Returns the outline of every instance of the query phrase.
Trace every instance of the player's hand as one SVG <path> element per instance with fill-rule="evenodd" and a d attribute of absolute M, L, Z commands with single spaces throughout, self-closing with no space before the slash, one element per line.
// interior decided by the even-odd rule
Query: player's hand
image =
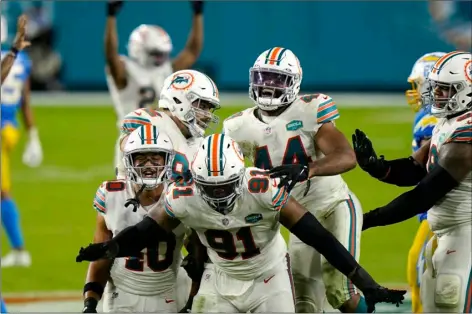
<path fill-rule="evenodd" d="M 91 244 L 85 248 L 81 248 L 77 257 L 76 258 L 76 262 L 89 261 L 95 261 L 100 259 L 113 258 L 117 255 L 118 249 L 116 244 L 111 241 L 103 243 L 97 243 Z"/>
<path fill-rule="evenodd" d="M 372 143 L 368 138 L 365 133 L 358 129 L 356 129 L 352 137 L 353 148 L 355 152 L 357 161 L 359 165 L 363 170 L 367 172 L 372 176 L 379 179 L 385 177 L 388 171 L 388 167 L 384 161 L 384 156 L 377 157 L 375 150 L 373 148 Z"/>
<path fill-rule="evenodd" d="M 190 1 L 194 14 L 194 15 L 198 15 L 203 13 L 204 1 Z"/>
<path fill-rule="evenodd" d="M 191 310 L 193 302 L 193 297 L 190 297 L 186 304 L 179 312 L 180 313 L 191 313 Z"/>
<path fill-rule="evenodd" d="M 199 266 L 195 258 L 192 254 L 188 254 L 183 260 L 181 264 L 181 267 L 183 267 L 187 273 L 188 277 L 193 281 L 196 282 L 200 282 L 202 277 L 203 272 L 203 268 Z"/>
<path fill-rule="evenodd" d="M 20 51 L 29 46 L 30 46 L 30 42 L 25 40 L 26 34 L 27 20 L 27 16 L 23 14 L 18 18 L 16 35 L 13 42 L 13 47 L 19 51 Z"/>
<path fill-rule="evenodd" d="M 98 302 L 95 298 L 89 297 L 84 300 L 84 308 L 82 311 L 82 313 L 97 313 L 96 306 L 97 308 Z"/>
<path fill-rule="evenodd" d="M 42 163 L 43 157 L 43 153 L 42 149 L 37 130 L 32 128 L 29 132 L 29 139 L 26 145 L 22 158 L 23 163 L 28 166 L 34 168 L 32 167 L 37 167 Z"/>
<path fill-rule="evenodd" d="M 297 182 L 302 181 L 308 179 L 309 170 L 308 166 L 300 164 L 292 164 L 288 165 L 283 165 L 272 168 L 269 172 L 271 178 L 281 178 L 278 188 L 285 186 L 288 193 L 293 189 Z"/>
<path fill-rule="evenodd" d="M 403 304 L 404 296 L 407 291 L 405 290 L 394 290 L 379 286 L 371 289 L 365 289 L 362 291 L 364 295 L 367 306 L 367 312 L 372 313 L 375 309 L 375 303 L 388 303 L 395 304 L 397 308 L 401 304 Z"/>
<path fill-rule="evenodd" d="M 107 3 L 107 15 L 110 16 L 116 16 L 116 14 L 121 10 L 124 1 L 109 0 Z"/>

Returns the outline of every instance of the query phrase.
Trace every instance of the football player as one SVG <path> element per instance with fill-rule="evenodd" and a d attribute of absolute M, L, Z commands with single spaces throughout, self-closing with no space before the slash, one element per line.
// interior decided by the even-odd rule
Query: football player
<path fill-rule="evenodd" d="M 368 306 L 367 311 L 372 312 L 377 302 L 388 302 L 396 304 L 402 300 L 405 291 L 393 291 L 378 285 L 336 238 L 320 224 L 316 218 L 290 196 L 286 187 L 281 185 L 278 179 L 271 179 L 266 171 L 256 168 L 245 168 L 244 157 L 237 143 L 225 134 L 215 134 L 204 138 L 191 165 L 192 180 L 174 182 L 167 188 L 164 206 L 150 210 L 147 217 L 135 226 L 125 230 L 107 242 L 92 245 L 80 251 L 77 261 L 94 260 L 121 255 L 132 247 L 145 245 L 147 239 L 165 237 L 182 223 L 196 231 L 201 242 L 207 249 L 211 263 L 206 264 L 199 290 L 193 301 L 192 312 L 295 312 L 295 304 L 289 256 L 285 242 L 280 232 L 281 223 L 303 241 L 321 253 L 338 269 L 347 276 L 365 295 Z"/>
<path fill-rule="evenodd" d="M 213 113 L 220 108 L 219 99 L 219 93 L 215 83 L 206 75 L 194 70 L 182 70 L 172 74 L 165 79 L 159 101 L 159 106 L 163 111 L 157 111 L 152 109 L 142 108 L 131 112 L 121 121 L 119 143 L 124 144 L 128 135 L 138 127 L 143 125 L 149 127 L 153 125 L 165 131 L 172 139 L 176 153 L 173 166 L 173 179 L 184 175 L 189 169 L 189 161 L 198 147 L 199 142 L 203 138 L 205 131 L 218 123 L 218 117 Z M 122 160 L 117 166 L 117 179 L 124 179 L 126 174 Z"/>
<path fill-rule="evenodd" d="M 116 25 L 116 16 L 123 4 L 123 1 L 109 1 L 107 5 L 107 16 L 105 36 L 106 79 L 118 119 L 118 125 L 127 113 L 140 108 L 152 107 L 161 91 L 165 78 L 172 74 L 172 72 L 190 68 L 196 61 L 202 49 L 203 43 L 203 1 L 191 1 L 191 6 L 193 10 L 193 17 L 192 28 L 186 45 L 182 51 L 171 61 L 170 56 L 173 48 L 171 39 L 167 32 L 159 26 L 142 24 L 133 30 L 129 38 L 127 56 L 119 55 Z M 117 142 L 115 152 L 115 165 L 122 160 L 119 144 Z"/>
<path fill-rule="evenodd" d="M 334 100 L 326 94 L 299 95 L 303 74 L 299 60 L 291 50 L 280 47 L 275 47 L 261 53 L 250 70 L 250 80 L 249 95 L 256 106 L 235 114 L 224 121 L 224 133 L 232 137 L 239 143 L 250 142 L 255 148 L 254 165 L 259 168 L 275 170 L 274 174 L 282 175 L 288 169 L 287 165 L 292 165 L 295 172 L 303 171 L 304 175 L 294 189 L 293 194 L 295 199 L 317 217 L 322 225 L 330 231 L 349 251 L 358 261 L 360 254 L 360 234 L 362 223 L 362 210 L 359 202 L 340 175 L 356 166 L 355 154 L 346 138 L 335 126 L 335 121 L 340 115 Z M 293 274 L 295 286 L 297 312 L 322 312 L 325 297 L 332 307 L 343 312 L 366 312 L 365 303 L 356 288 L 342 273 L 338 271 L 321 255 L 291 233 L 289 244 L 289 253 L 292 258 Z"/>
<path fill-rule="evenodd" d="M 412 89 L 406 91 L 407 102 L 416 114 L 414 119 L 412 149 L 415 153 L 425 142 L 431 138 L 434 127 L 437 122 L 437 118 L 430 113 L 430 106 L 422 103 L 421 95 L 427 86 L 426 81 L 428 75 L 436 61 L 447 53 L 441 52 L 432 52 L 424 55 L 416 61 L 408 78 L 408 82 L 412 84 Z M 418 215 L 420 224 L 409 252 L 408 257 L 407 271 L 408 281 L 411 290 L 412 310 L 413 313 L 421 313 L 422 309 L 420 295 L 420 281 L 425 265 L 424 251 L 428 242 L 432 236 L 427 220 L 427 212 Z"/>
<path fill-rule="evenodd" d="M 26 41 L 25 38 L 27 22 L 27 15 L 22 15 L 18 18 L 17 27 L 17 32 L 15 37 L 13 46 L 11 47 L 9 52 L 2 58 L 1 65 L 1 81 L 2 85 L 9 73 L 19 52 L 21 51 L 30 45 L 30 42 Z M 7 37 L 8 32 L 6 19 L 1 15 L 1 43 L 3 44 Z"/>
<path fill-rule="evenodd" d="M 158 241 L 150 240 L 144 250 L 138 250 L 129 257 L 112 260 L 100 260 L 90 264 L 84 289 L 84 313 L 96 313 L 96 307 L 103 294 L 104 312 L 160 312 L 175 313 L 186 304 L 186 300 L 177 301 L 176 280 L 181 260 L 181 250 L 183 242 L 184 228 L 180 227 Z M 92 205 L 98 211 L 94 242 L 97 243 L 108 241 L 122 230 L 139 222 L 153 207 L 157 206 L 165 188 L 165 182 L 171 170 L 174 153 L 172 142 L 169 136 L 155 126 L 142 126 L 131 133 L 124 147 L 124 161 L 127 174 L 127 181 L 120 180 L 103 182 L 98 189 Z M 124 205 L 127 201 L 137 199 L 137 206 L 134 211 Z"/>
<path fill-rule="evenodd" d="M 2 64 L 1 109 L 1 211 L 2 222 L 13 250 L 1 259 L 1 268 L 16 266 L 29 267 L 31 263 L 31 257 L 24 247 L 24 241 L 20 225 L 19 213 L 15 203 L 10 193 L 11 184 L 10 171 L 10 160 L 12 152 L 18 141 L 19 137 L 17 115 L 18 111 L 22 112 L 26 129 L 28 133 L 28 139 L 23 156 L 23 161 L 27 166 L 34 167 L 39 166 L 42 161 L 42 149 L 37 130 L 34 123 L 33 115 L 30 105 L 30 85 L 31 59 L 21 50 L 30 44 L 24 41 L 26 19 L 23 15 L 18 21 L 18 32 L 14 40 L 12 48 L 1 52 Z M 14 61 L 4 82 L 3 80 L 3 62 L 5 57 Z M 2 26 L 2 44 L 6 39 L 7 30 Z"/>
<path fill-rule="evenodd" d="M 401 195 L 387 205 L 364 214 L 363 229 L 397 223 L 429 210 L 427 220 L 434 235 L 428 242 L 425 253 L 426 267 L 421 280 L 421 299 L 424 312 L 459 312 L 468 313 L 472 311 L 472 176 L 472 56 L 471 52 L 454 51 L 443 56 L 434 65 L 427 79 L 428 88 L 423 95 L 425 104 L 431 104 L 431 113 L 439 119 L 434 129 L 432 138 L 410 157 L 388 161 L 383 158 L 378 158 L 369 139 L 358 129 L 353 139 L 355 148 L 359 158 L 359 164 L 371 174 L 385 182 L 402 186 L 416 186 L 415 188 Z"/>

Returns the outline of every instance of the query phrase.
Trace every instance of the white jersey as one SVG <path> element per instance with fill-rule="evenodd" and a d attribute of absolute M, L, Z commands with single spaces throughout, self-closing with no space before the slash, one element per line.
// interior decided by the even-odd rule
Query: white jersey
<path fill-rule="evenodd" d="M 428 222 L 433 232 L 444 232 L 451 228 L 472 223 L 472 172 L 470 172 L 460 184 L 450 192 L 439 202 L 428 211 Z M 461 143 L 472 144 L 472 113 L 468 112 L 456 117 L 449 119 L 444 118 L 439 120 L 433 132 L 427 166 L 428 171 L 432 170 L 437 162 L 441 153 L 441 148 L 448 143 Z"/>
<path fill-rule="evenodd" d="M 184 230 L 183 226 L 175 229 L 173 234 L 168 237 L 165 242 L 160 242 L 158 247 L 144 249 L 139 256 L 135 257 L 119 258 L 115 259 L 110 272 L 110 281 L 117 287 L 126 292 L 143 296 L 156 295 L 165 292 L 175 286 L 177 273 L 181 262 L 181 249 L 183 244 Z M 119 232 L 128 227 L 137 224 L 142 220 L 149 210 L 160 205 L 156 204 L 143 208 L 141 205 L 134 213 L 131 207 L 126 208 L 124 205 L 127 200 L 135 196 L 129 185 L 124 181 L 106 181 L 101 184 L 96 193 L 93 204 L 94 208 L 103 215 L 108 229 L 116 236 Z"/>
<path fill-rule="evenodd" d="M 277 188 L 278 179 L 271 179 L 263 174 L 256 168 L 247 168 L 242 184 L 243 191 L 236 201 L 233 210 L 229 213 L 224 215 L 216 211 L 205 202 L 198 194 L 195 184 L 182 185 L 177 182 L 170 185 L 166 193 L 165 204 L 165 211 L 169 216 L 179 219 L 182 223 L 196 231 L 200 240 L 207 249 L 210 260 L 216 267 L 231 277 L 241 280 L 251 280 L 256 278 L 280 264 L 287 254 L 286 244 L 280 232 L 279 211 L 287 201 L 289 197 L 284 188 Z"/>
<path fill-rule="evenodd" d="M 321 94 L 314 94 L 301 97 L 293 102 L 283 113 L 276 117 L 269 123 L 264 123 L 255 116 L 257 107 L 253 107 L 235 114 L 224 121 L 224 132 L 239 143 L 246 142 L 254 143 L 257 147 L 255 155 L 254 166 L 263 169 L 269 169 L 276 166 L 295 163 L 306 164 L 324 156 L 315 145 L 314 138 L 320 127 L 325 123 L 332 122 L 340 116 L 334 102 L 329 96 Z M 321 213 L 325 213 L 336 206 L 340 202 L 349 199 L 348 187 L 340 175 L 324 176 L 311 178 L 310 188 L 307 193 L 307 181 L 298 183 L 290 194 L 300 203 L 317 216 Z"/>
<path fill-rule="evenodd" d="M 190 163 L 199 147 L 200 142 L 204 138 L 195 138 L 193 137 L 189 139 L 185 138 L 181 131 L 171 117 L 164 112 L 162 112 L 155 110 L 142 108 L 129 113 L 124 118 L 121 122 L 120 131 L 120 143 L 132 132 L 139 127 L 143 125 L 151 125 L 156 126 L 158 130 L 162 130 L 171 138 L 175 152 L 175 156 L 173 164 L 173 179 L 189 170 Z M 118 166 L 119 172 L 125 170 Z"/>
<path fill-rule="evenodd" d="M 118 90 L 114 81 L 108 70 L 105 71 L 107 83 L 116 112 L 119 122 L 129 112 L 142 107 L 147 107 L 153 104 L 158 100 L 165 78 L 172 74 L 172 66 L 170 61 L 158 67 L 149 67 L 145 68 L 126 56 L 119 56 L 125 65 L 127 76 L 127 86 L 122 90 Z"/>

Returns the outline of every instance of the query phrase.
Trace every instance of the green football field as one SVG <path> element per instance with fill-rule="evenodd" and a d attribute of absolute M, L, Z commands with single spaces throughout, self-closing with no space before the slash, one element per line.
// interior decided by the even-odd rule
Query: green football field
<path fill-rule="evenodd" d="M 44 161 L 40 168 L 31 169 L 20 163 L 25 140 L 24 136 L 15 150 L 12 163 L 13 193 L 20 210 L 26 246 L 32 254 L 33 264 L 31 268 L 10 268 L 2 270 L 2 292 L 69 290 L 80 290 L 83 286 L 87 265 L 75 263 L 75 257 L 79 249 L 92 241 L 96 213 L 92 206 L 93 197 L 100 182 L 114 178 L 113 152 L 117 134 L 115 116 L 112 107 L 69 107 L 35 107 L 34 111 L 45 155 Z M 352 132 L 357 128 L 364 130 L 373 141 L 378 154 L 384 154 L 389 158 L 407 156 L 411 150 L 411 122 L 414 114 L 407 107 L 353 108 L 343 108 L 341 103 L 341 117 L 336 124 L 350 140 Z M 379 281 L 385 283 L 406 283 L 406 263 L 408 250 L 418 224 L 416 218 L 399 225 L 369 230 L 362 234 L 361 264 Z M 353 192 L 357 195 L 366 211 L 385 204 L 405 189 L 381 183 L 371 178 L 357 167 L 343 176 Z M 221 120 L 245 107 L 230 107 L 219 112 Z M 2 255 L 9 249 L 6 238 L 2 233 Z"/>

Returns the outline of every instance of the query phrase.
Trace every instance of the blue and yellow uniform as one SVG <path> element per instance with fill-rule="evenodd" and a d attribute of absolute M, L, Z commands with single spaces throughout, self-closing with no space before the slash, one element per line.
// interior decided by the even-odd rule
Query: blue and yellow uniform
<path fill-rule="evenodd" d="M 11 244 L 12 248 L 18 249 L 23 247 L 23 239 L 19 224 L 19 217 L 16 205 L 8 195 L 11 187 L 10 166 L 10 160 L 12 151 L 18 141 L 19 137 L 17 114 L 22 107 L 23 97 L 23 91 L 26 83 L 29 78 L 31 70 L 31 62 L 27 54 L 23 52 L 19 52 L 8 76 L 3 83 L 1 87 L 1 120 L 0 124 L 1 128 L 1 187 L 2 193 L 1 208 L 2 222 Z M 1 55 L 2 59 L 8 51 L 2 50 Z"/>
<path fill-rule="evenodd" d="M 418 217 L 420 224 L 412 245 L 409 252 L 408 261 L 408 281 L 411 289 L 412 297 L 412 313 L 418 313 L 422 312 L 422 307 L 420 297 L 420 282 L 421 276 L 424 270 L 425 261 L 424 256 L 424 251 L 427 243 L 432 236 L 432 234 L 427 221 L 427 212 L 418 215 Z M 431 115 L 429 109 L 423 108 L 415 115 L 414 122 L 412 148 L 415 153 L 422 145 L 422 142 L 431 138 L 434 127 L 437 122 L 437 118 Z"/>

